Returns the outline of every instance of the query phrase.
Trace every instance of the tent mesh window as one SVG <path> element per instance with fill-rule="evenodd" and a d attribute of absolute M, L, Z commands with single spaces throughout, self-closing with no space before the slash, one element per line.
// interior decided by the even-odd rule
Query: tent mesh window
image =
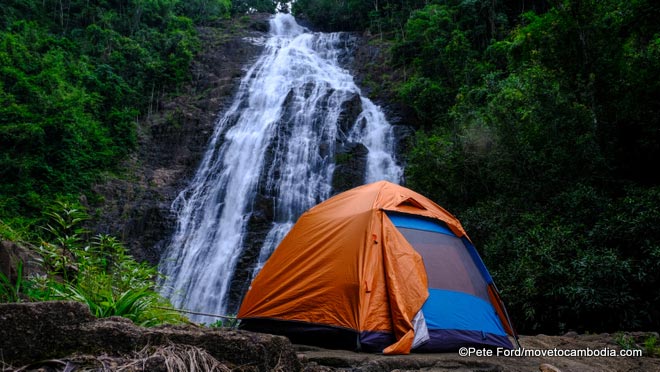
<path fill-rule="evenodd" d="M 481 271 L 472 258 L 469 249 L 460 238 L 456 237 L 447 227 L 436 221 L 415 216 L 388 212 L 387 214 L 393 223 L 412 246 L 422 257 L 426 268 L 429 288 L 449 290 L 471 294 L 490 303 L 487 290 L 487 283 Z"/>
<path fill-rule="evenodd" d="M 406 239 L 422 257 L 426 268 L 430 288 L 451 290 L 471 294 L 488 301 L 487 285 L 479 269 L 475 264 L 466 246 L 459 238 L 441 233 L 405 228 L 398 229 Z"/>

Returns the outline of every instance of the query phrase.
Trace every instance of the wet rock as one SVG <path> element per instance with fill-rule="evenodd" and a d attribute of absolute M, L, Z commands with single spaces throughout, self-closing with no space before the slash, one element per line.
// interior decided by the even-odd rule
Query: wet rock
<path fill-rule="evenodd" d="M 255 18 L 252 19 L 248 27 L 252 30 L 265 33 L 269 32 L 270 25 L 267 17 L 264 16 Z"/>
<path fill-rule="evenodd" d="M 395 138 L 395 146 L 400 158 L 409 151 L 414 139 L 415 132 L 413 128 L 409 126 L 403 125 L 393 125 L 393 134 Z"/>
<path fill-rule="evenodd" d="M 338 127 L 341 133 L 341 138 L 345 140 L 346 136 L 351 132 L 357 121 L 358 116 L 359 116 L 363 109 L 360 96 L 358 94 L 354 94 L 351 98 L 342 103 L 341 108 L 340 107 L 341 112 L 338 118 Z"/>
<path fill-rule="evenodd" d="M 418 119 L 415 112 L 412 108 L 401 101 L 396 90 L 396 86 L 408 78 L 403 68 L 398 67 L 392 63 L 391 46 L 388 41 L 374 35 L 364 35 L 355 39 L 354 57 L 347 68 L 351 71 L 357 84 L 365 95 L 369 97 L 372 101 L 380 106 L 392 125 L 414 126 Z"/>
<path fill-rule="evenodd" d="M 358 186 L 363 184 L 364 176 L 366 170 L 368 150 L 363 144 L 350 142 L 337 145 L 337 152 L 335 155 L 335 167 L 332 184 L 333 188 L 333 193 L 338 193 Z"/>

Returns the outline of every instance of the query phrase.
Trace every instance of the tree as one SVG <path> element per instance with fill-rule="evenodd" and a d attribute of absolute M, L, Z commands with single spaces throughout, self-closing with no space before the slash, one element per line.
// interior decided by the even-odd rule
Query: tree
<path fill-rule="evenodd" d="M 274 14 L 280 1 L 270 0 L 236 0 L 231 2 L 231 10 L 232 14 L 241 14 L 257 12 L 273 13 Z"/>

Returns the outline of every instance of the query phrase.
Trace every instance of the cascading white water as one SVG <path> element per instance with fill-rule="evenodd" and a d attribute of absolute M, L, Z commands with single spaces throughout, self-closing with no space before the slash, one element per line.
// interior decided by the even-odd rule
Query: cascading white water
<path fill-rule="evenodd" d="M 161 292 L 170 299 L 175 307 L 204 313 L 223 314 L 228 310 L 226 300 L 233 273 L 243 249 L 247 223 L 252 212 L 259 182 L 263 182 L 274 200 L 272 226 L 266 237 L 254 269 L 255 274 L 303 211 L 331 196 L 336 145 L 340 139 L 363 144 L 368 150 L 365 183 L 383 179 L 398 182 L 402 171 L 395 161 L 392 128 L 379 108 L 365 97 L 360 97 L 362 110 L 349 133 L 342 133 L 339 124 L 342 105 L 360 93 L 351 76 L 337 61 L 338 55 L 344 50 L 343 34 L 311 33 L 297 24 L 290 14 L 278 14 L 270 20 L 271 33 L 262 55 L 246 73 L 232 105 L 218 121 L 207 150 L 196 174 L 188 186 L 175 200 L 172 207 L 177 216 L 176 230 L 161 260 L 160 268 L 165 277 L 161 284 Z M 213 317 L 191 316 L 197 322 L 214 322 Z"/>

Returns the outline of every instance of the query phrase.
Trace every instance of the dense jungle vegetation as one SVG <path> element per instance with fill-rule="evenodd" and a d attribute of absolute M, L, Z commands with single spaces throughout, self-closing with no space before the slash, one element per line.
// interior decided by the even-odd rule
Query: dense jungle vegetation
<path fill-rule="evenodd" d="M 231 3 L 220 1 L 205 14 L 196 10 L 204 1 L 189 2 L 177 1 L 61 1 L 47 0 L 43 1 L 6 1 L 0 7 L 0 180 L 0 217 L 10 224 L 14 218 L 25 219 L 39 216 L 44 207 L 58 197 L 68 198 L 84 191 L 103 172 L 112 171 L 114 166 L 134 148 L 136 143 L 136 124 L 163 95 L 172 93 L 189 75 L 188 68 L 198 46 L 193 21 L 225 15 Z"/>
<path fill-rule="evenodd" d="M 387 76 L 372 77 L 372 82 L 410 110 L 409 123 L 417 132 L 406 154 L 406 185 L 431 198 L 460 218 L 498 284 L 518 331 L 553 333 L 571 330 L 592 332 L 660 328 L 660 173 L 657 169 L 660 149 L 660 20 L 660 5 L 653 1 L 575 0 L 534 1 L 476 0 L 297 0 L 291 11 L 325 31 L 348 30 L 366 34 L 390 56 Z M 3 239 L 36 235 L 56 242 L 57 234 L 32 227 L 66 216 L 82 193 L 93 199 L 88 186 L 100 178 L 119 171 L 115 166 L 135 148 L 138 124 L 163 97 L 174 94 L 189 76 L 188 68 L 199 46 L 194 26 L 253 10 L 273 12 L 277 4 L 269 0 L 111 0 L 91 1 L 67 0 L 9 1 L 0 5 L 0 229 Z M 109 246 L 122 254 L 115 242 L 101 236 L 90 243 L 75 242 L 74 247 Z M 61 207 L 59 213 L 51 208 L 56 199 Z"/>

